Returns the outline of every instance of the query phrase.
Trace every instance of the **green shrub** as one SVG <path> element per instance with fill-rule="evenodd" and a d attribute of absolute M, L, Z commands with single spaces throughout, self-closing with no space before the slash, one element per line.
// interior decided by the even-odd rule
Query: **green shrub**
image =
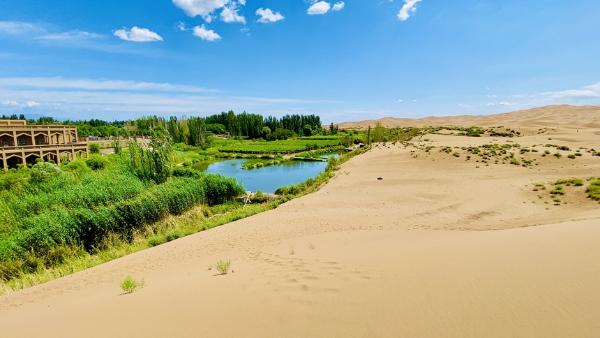
<path fill-rule="evenodd" d="M 108 161 L 106 159 L 99 155 L 93 155 L 85 161 L 86 164 L 90 169 L 95 170 L 99 170 L 104 169 L 107 165 Z"/>
<path fill-rule="evenodd" d="M 171 173 L 171 163 L 172 149 L 169 140 L 165 137 L 154 137 L 148 147 L 136 142 L 129 143 L 130 165 L 131 169 L 136 176 L 145 181 L 153 181 L 156 183 L 164 183 Z"/>
<path fill-rule="evenodd" d="M 175 229 L 170 229 L 165 236 L 165 240 L 168 242 L 175 240 L 181 237 L 181 234 Z"/>
<path fill-rule="evenodd" d="M 591 199 L 598 201 L 600 201 L 600 179 L 597 179 L 592 181 L 586 191 Z"/>
<path fill-rule="evenodd" d="M 245 192 L 243 188 L 239 185 L 235 179 L 224 177 L 220 175 L 206 175 L 201 178 L 203 180 L 206 198 L 206 202 L 210 205 L 220 204 L 229 201 Z"/>
<path fill-rule="evenodd" d="M 97 143 L 90 143 L 88 147 L 91 154 L 99 154 L 100 152 L 100 145 Z"/>
<path fill-rule="evenodd" d="M 202 173 L 192 168 L 184 167 L 178 167 L 173 170 L 173 171 L 172 175 L 176 177 L 191 177 L 198 178 L 202 176 Z"/>
<path fill-rule="evenodd" d="M 30 173 L 30 181 L 34 183 L 43 183 L 49 181 L 49 180 L 62 174 L 60 167 L 55 164 L 48 162 L 39 162 L 32 166 Z"/>
<path fill-rule="evenodd" d="M 132 277 L 130 276 L 126 276 L 122 281 L 120 285 L 123 292 L 128 294 L 133 292 L 136 291 L 141 284 L 141 282 L 136 280 Z"/>
<path fill-rule="evenodd" d="M 583 186 L 583 179 L 571 178 L 569 179 L 560 179 L 555 182 L 555 185 L 563 185 L 572 186 L 570 185 L 577 186 Z"/>

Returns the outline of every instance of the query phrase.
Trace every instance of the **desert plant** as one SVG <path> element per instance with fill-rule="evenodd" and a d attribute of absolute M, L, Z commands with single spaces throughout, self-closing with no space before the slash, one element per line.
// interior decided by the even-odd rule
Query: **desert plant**
<path fill-rule="evenodd" d="M 224 275 L 228 274 L 230 270 L 231 262 L 228 260 L 220 260 L 215 264 L 215 268 L 219 273 L 220 275 Z"/>
<path fill-rule="evenodd" d="M 589 186 L 586 191 L 591 199 L 598 201 L 600 201 L 600 179 L 594 179 Z"/>
<path fill-rule="evenodd" d="M 139 281 L 130 276 L 126 276 L 121 282 L 120 286 L 124 293 L 129 294 L 134 292 L 140 287 L 142 283 Z"/>

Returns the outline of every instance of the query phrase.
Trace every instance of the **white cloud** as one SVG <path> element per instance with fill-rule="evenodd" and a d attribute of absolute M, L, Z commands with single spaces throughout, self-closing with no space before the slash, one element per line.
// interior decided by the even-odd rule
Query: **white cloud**
<path fill-rule="evenodd" d="M 541 95 L 553 99 L 579 99 L 600 98 L 600 82 L 582 88 L 574 89 L 570 89 L 559 91 L 545 92 Z"/>
<path fill-rule="evenodd" d="M 182 32 L 187 31 L 187 27 L 185 23 L 180 21 L 177 25 L 177 29 Z"/>
<path fill-rule="evenodd" d="M 208 17 L 216 10 L 222 8 L 230 2 L 230 0 L 172 0 L 175 5 L 183 10 L 188 16 L 193 17 L 197 16 Z"/>
<path fill-rule="evenodd" d="M 273 12 L 271 9 L 267 8 L 260 8 L 256 11 L 256 15 L 260 16 L 259 17 L 258 22 L 261 23 L 272 23 L 280 21 L 284 19 L 284 17 L 281 13 L 277 12 Z"/>
<path fill-rule="evenodd" d="M 162 37 L 156 33 L 146 28 L 136 27 L 138 26 L 134 26 L 130 29 L 124 28 L 114 31 L 114 35 L 122 40 L 134 42 L 144 42 L 163 41 Z"/>
<path fill-rule="evenodd" d="M 198 26 L 194 27 L 193 32 L 193 34 L 203 40 L 210 41 L 216 41 L 221 39 L 221 36 L 213 30 L 209 29 L 207 29 L 203 24 L 202 26 Z"/>
<path fill-rule="evenodd" d="M 80 79 L 69 79 L 58 77 L 5 77 L 0 79 L 0 87 L 36 89 L 45 89 L 49 88 L 56 89 L 73 89 L 89 91 L 100 91 L 104 90 L 117 91 L 142 91 L 165 92 L 195 93 L 214 92 L 213 90 L 195 86 L 181 85 L 177 85 L 169 83 L 145 82 L 141 82 L 117 80 L 102 80 Z"/>
<path fill-rule="evenodd" d="M 109 119 L 128 118 L 149 114 L 196 114 L 200 112 L 217 112 L 232 109 L 239 111 L 247 110 L 259 113 L 282 114 L 288 112 L 291 105 L 295 106 L 307 104 L 321 105 L 327 101 L 306 100 L 289 98 L 231 95 L 215 90 L 205 90 L 199 87 L 179 84 L 137 82 L 139 81 L 48 78 L 0 78 L 0 114 L 13 112 L 18 108 L 37 108 L 57 117 L 68 118 L 87 118 L 92 117 Z"/>
<path fill-rule="evenodd" d="M 51 24 L 22 22 L 4 21 L 0 21 L 0 35 L 10 35 L 27 43 L 32 43 L 49 48 L 69 48 L 86 49 L 110 53 L 147 54 L 150 52 L 136 48 L 127 45 L 115 43 L 113 39 L 107 39 L 106 35 L 74 29 L 72 30 L 62 30 L 58 27 Z M 7 55 L 0 53 L 0 57 Z"/>
<path fill-rule="evenodd" d="M 409 19 L 412 14 L 416 13 L 417 7 L 416 7 L 418 3 L 422 1 L 423 0 L 404 0 L 404 4 L 397 15 L 400 21 L 405 21 Z"/>
<path fill-rule="evenodd" d="M 325 1 L 319 1 L 314 3 L 307 9 L 307 14 L 312 15 L 323 15 L 327 13 L 331 8 L 331 4 Z"/>
<path fill-rule="evenodd" d="M 222 11 L 220 16 L 222 21 L 228 23 L 241 23 L 245 24 L 246 20 L 244 16 L 240 15 L 238 12 L 238 8 L 234 6 L 226 6 L 228 7 L 224 7 Z"/>
<path fill-rule="evenodd" d="M 341 11 L 345 6 L 345 2 L 343 1 L 339 1 L 333 5 L 331 10 L 334 11 Z"/>
<path fill-rule="evenodd" d="M 40 103 L 30 100 L 22 102 L 20 102 L 13 100 L 5 100 L 0 102 L 0 105 L 6 107 L 13 108 L 34 108 L 40 106 Z"/>
<path fill-rule="evenodd" d="M 0 103 L 1 105 L 7 107 L 18 107 L 20 106 L 19 102 L 12 100 L 5 100 L 1 102 Z"/>
<path fill-rule="evenodd" d="M 46 30 L 40 25 L 27 22 L 9 21 L 0 21 L 0 34 L 17 35 L 37 33 L 42 33 Z"/>
<path fill-rule="evenodd" d="M 60 41 L 69 41 L 102 39 L 104 36 L 100 34 L 83 31 L 77 30 L 71 30 L 73 31 L 68 31 L 56 33 L 53 33 L 42 35 L 35 38 L 39 40 Z"/>

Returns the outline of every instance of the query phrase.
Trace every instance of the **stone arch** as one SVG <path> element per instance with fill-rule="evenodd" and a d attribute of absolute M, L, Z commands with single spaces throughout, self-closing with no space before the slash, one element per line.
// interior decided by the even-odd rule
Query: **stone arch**
<path fill-rule="evenodd" d="M 3 147 L 14 146 L 14 140 L 13 136 L 5 133 L 0 135 L 0 147 Z"/>
<path fill-rule="evenodd" d="M 7 167 L 10 168 L 14 168 L 18 167 L 18 165 L 22 164 L 22 160 L 20 155 L 15 155 L 17 154 L 9 156 L 6 157 Z"/>
<path fill-rule="evenodd" d="M 49 142 L 47 135 L 42 133 L 39 133 L 34 136 L 36 145 L 44 145 L 49 143 L 48 140 Z"/>
<path fill-rule="evenodd" d="M 32 165 L 36 164 L 39 159 L 41 159 L 40 155 L 37 153 L 30 153 L 25 156 L 25 161 L 27 165 Z"/>
<path fill-rule="evenodd" d="M 32 140 L 30 135 L 26 134 L 21 134 L 17 136 L 17 145 L 19 146 L 23 146 L 32 145 Z"/>

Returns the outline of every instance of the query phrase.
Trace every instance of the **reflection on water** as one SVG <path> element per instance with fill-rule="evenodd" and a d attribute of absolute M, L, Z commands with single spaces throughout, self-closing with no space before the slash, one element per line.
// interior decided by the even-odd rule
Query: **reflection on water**
<path fill-rule="evenodd" d="M 295 161 L 281 165 L 268 166 L 250 170 L 242 169 L 243 159 L 235 159 L 210 164 L 205 173 L 219 174 L 237 179 L 240 184 L 248 191 L 254 192 L 259 191 L 267 193 L 272 193 L 279 187 L 297 184 L 317 176 L 324 171 L 327 166 L 328 162 L 310 161 Z"/>

